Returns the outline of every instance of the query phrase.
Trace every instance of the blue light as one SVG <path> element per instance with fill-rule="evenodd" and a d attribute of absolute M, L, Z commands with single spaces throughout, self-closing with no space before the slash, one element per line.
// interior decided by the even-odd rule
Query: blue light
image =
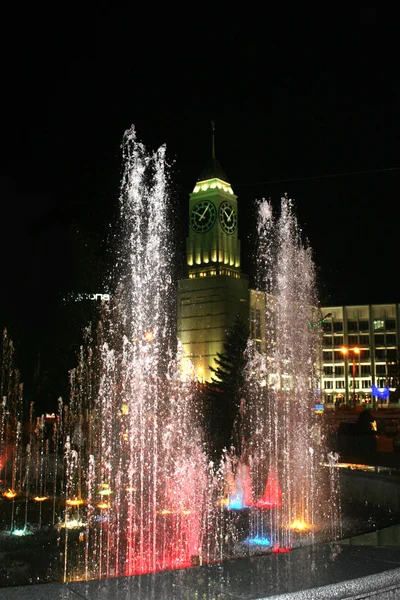
<path fill-rule="evenodd" d="M 257 536 L 253 538 L 248 538 L 243 542 L 245 543 L 254 545 L 263 546 L 265 547 L 270 546 L 271 543 L 269 539 L 263 537 Z"/>
<path fill-rule="evenodd" d="M 242 500 L 239 498 L 232 498 L 234 499 L 230 500 L 228 507 L 233 510 L 239 510 L 243 508 L 244 508 L 244 506 Z"/>
<path fill-rule="evenodd" d="M 373 384 L 371 388 L 372 394 L 372 395 L 380 399 L 388 399 L 390 394 L 390 390 L 387 386 L 381 390 Z"/>

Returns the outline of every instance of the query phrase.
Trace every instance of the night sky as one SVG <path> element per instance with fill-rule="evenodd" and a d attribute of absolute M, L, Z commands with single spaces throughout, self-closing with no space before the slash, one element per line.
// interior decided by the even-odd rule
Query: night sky
<path fill-rule="evenodd" d="M 254 200 L 269 196 L 276 207 L 285 191 L 294 200 L 301 228 L 313 249 L 322 304 L 342 304 L 400 302 L 399 264 L 400 118 L 399 48 L 395 14 L 384 8 L 359 8 L 309 10 L 265 9 L 261 12 L 231 14 L 203 5 L 191 5 L 194 12 L 151 14 L 104 9 L 89 16 L 32 13 L 4 23 L 2 141 L 0 192 L 2 200 L 2 281 L 0 305 L 0 324 L 8 326 L 28 355 L 53 323 L 52 316 L 63 293 L 88 286 L 87 272 L 100 287 L 110 252 L 110 235 L 118 210 L 118 196 L 122 164 L 120 146 L 124 130 L 134 123 L 140 140 L 152 150 L 165 142 L 171 167 L 171 188 L 179 258 L 184 252 L 188 195 L 211 153 L 211 119 L 216 121 L 216 153 L 239 198 L 239 213 L 244 269 L 252 276 L 251 246 L 254 227 Z"/>

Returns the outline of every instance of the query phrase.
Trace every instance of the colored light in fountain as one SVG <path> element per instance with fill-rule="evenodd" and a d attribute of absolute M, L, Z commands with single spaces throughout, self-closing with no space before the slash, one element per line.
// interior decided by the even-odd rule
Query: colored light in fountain
<path fill-rule="evenodd" d="M 157 514 L 162 515 L 168 515 L 172 514 L 172 511 L 165 509 L 162 510 L 157 512 Z"/>
<path fill-rule="evenodd" d="M 109 489 L 108 485 L 107 487 L 103 487 L 105 488 L 99 491 L 99 495 L 103 497 L 104 496 L 108 496 L 112 494 L 113 493 L 111 489 Z"/>
<path fill-rule="evenodd" d="M 14 490 L 8 489 L 7 491 L 3 493 L 3 497 L 10 499 L 16 498 L 17 494 Z"/>
<path fill-rule="evenodd" d="M 245 507 L 241 498 L 233 498 L 229 500 L 228 508 L 231 510 L 239 510 L 245 508 Z"/>
<path fill-rule="evenodd" d="M 190 514 L 191 514 L 192 511 L 187 509 L 183 509 L 185 510 L 182 510 L 182 514 L 186 516 Z"/>
<path fill-rule="evenodd" d="M 79 506 L 84 504 L 84 502 L 82 499 L 72 498 L 73 499 L 68 499 L 66 500 L 66 504 L 69 506 Z"/>
<path fill-rule="evenodd" d="M 277 474 L 276 469 L 272 467 L 269 472 L 267 481 L 263 497 L 258 500 L 254 505 L 258 508 L 269 508 L 278 507 L 282 506 L 281 497 L 282 499 L 282 494 Z"/>
<path fill-rule="evenodd" d="M 307 523 L 302 519 L 297 519 L 287 527 L 289 529 L 297 531 L 304 531 L 311 530 L 313 526 Z"/>
<path fill-rule="evenodd" d="M 27 535 L 31 535 L 32 533 L 26 529 L 16 529 L 12 531 L 12 535 L 19 537 L 22 537 Z"/>
<path fill-rule="evenodd" d="M 87 526 L 85 525 L 87 524 L 82 521 L 78 521 L 77 519 L 73 519 L 73 520 L 67 522 L 60 525 L 60 528 L 71 529 L 75 529 L 83 527 Z"/>
<path fill-rule="evenodd" d="M 48 499 L 50 497 L 46 496 L 37 496 L 32 499 L 36 502 L 40 502 L 39 503 L 44 501 Z"/>
<path fill-rule="evenodd" d="M 143 339 L 148 342 L 152 341 L 154 337 L 154 335 L 152 331 L 150 330 L 144 333 L 146 334 L 143 335 Z"/>
<path fill-rule="evenodd" d="M 278 544 L 274 544 L 272 551 L 274 553 L 286 553 L 291 551 L 293 549 L 290 547 L 282 547 Z"/>
<path fill-rule="evenodd" d="M 228 506 L 229 504 L 229 499 L 227 498 L 220 498 L 218 502 L 219 506 Z"/>
<path fill-rule="evenodd" d="M 260 536 L 257 536 L 253 538 L 248 538 L 243 542 L 250 545 L 254 545 L 266 547 L 270 546 L 271 542 L 268 538 Z"/>
<path fill-rule="evenodd" d="M 101 503 L 97 504 L 97 508 L 99 508 L 101 510 L 106 510 L 110 508 L 110 504 L 107 502 L 99 502 Z"/>

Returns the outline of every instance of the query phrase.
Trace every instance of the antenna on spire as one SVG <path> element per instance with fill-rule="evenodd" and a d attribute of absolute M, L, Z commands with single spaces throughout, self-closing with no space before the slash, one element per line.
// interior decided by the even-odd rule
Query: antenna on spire
<path fill-rule="evenodd" d="M 211 121 L 212 131 L 212 158 L 215 158 L 215 122 L 213 121 Z"/>

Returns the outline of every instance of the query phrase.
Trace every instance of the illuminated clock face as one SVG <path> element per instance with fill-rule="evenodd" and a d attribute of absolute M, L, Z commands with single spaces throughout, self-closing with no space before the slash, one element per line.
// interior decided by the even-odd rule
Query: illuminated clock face
<path fill-rule="evenodd" d="M 231 203 L 227 201 L 221 203 L 219 210 L 219 218 L 223 231 L 228 234 L 232 234 L 236 230 L 237 220 L 235 209 Z"/>
<path fill-rule="evenodd" d="M 216 208 L 210 201 L 204 200 L 195 204 L 192 210 L 190 217 L 190 224 L 193 230 L 197 232 L 202 233 L 206 232 L 211 229 L 215 222 L 216 218 Z"/>

